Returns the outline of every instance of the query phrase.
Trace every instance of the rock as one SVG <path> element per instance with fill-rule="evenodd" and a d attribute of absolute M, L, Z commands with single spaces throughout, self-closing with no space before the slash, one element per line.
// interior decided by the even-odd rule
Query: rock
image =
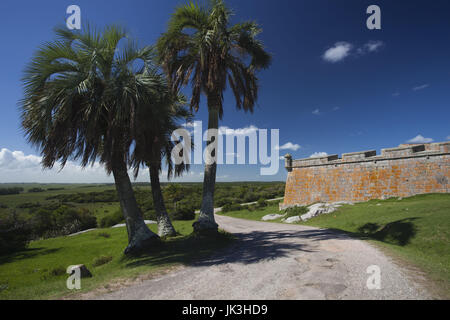
<path fill-rule="evenodd" d="M 70 267 L 70 270 L 73 271 L 69 274 L 73 274 L 75 272 L 74 270 L 78 268 L 80 269 L 80 274 L 81 278 L 85 278 L 90 277 L 88 278 L 92 277 L 92 275 L 91 273 L 84 264 L 80 264 L 78 265 L 74 265 Z"/>
<path fill-rule="evenodd" d="M 265 216 L 260 220 L 265 221 L 275 220 L 278 219 L 284 216 L 285 215 L 275 214 L 270 214 Z"/>
<path fill-rule="evenodd" d="M 344 203 L 334 203 L 330 204 L 324 203 L 317 203 L 308 207 L 308 213 L 305 214 L 301 216 L 300 217 L 302 221 L 306 221 L 316 216 L 323 214 L 327 214 L 333 212 Z"/>
<path fill-rule="evenodd" d="M 332 203 L 332 205 L 336 205 L 334 206 L 338 205 L 340 206 L 343 205 L 354 205 L 354 203 L 350 201 L 340 201 Z"/>
<path fill-rule="evenodd" d="M 302 221 L 300 220 L 302 219 L 298 216 L 292 216 L 294 217 L 290 217 L 284 220 L 284 222 L 289 223 L 294 223 Z"/>

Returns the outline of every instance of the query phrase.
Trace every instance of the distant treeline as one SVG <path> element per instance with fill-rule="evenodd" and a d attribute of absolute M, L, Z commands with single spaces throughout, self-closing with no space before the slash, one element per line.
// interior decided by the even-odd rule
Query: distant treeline
<path fill-rule="evenodd" d="M 0 195 L 8 195 L 19 194 L 24 191 L 24 188 L 20 187 L 12 187 L 8 188 L 0 188 Z"/>
<path fill-rule="evenodd" d="M 107 191 L 99 192 L 78 193 L 70 194 L 60 194 L 52 196 L 46 198 L 46 200 L 58 200 L 62 202 L 85 203 L 108 202 L 117 202 L 118 198 L 116 190 L 105 190 Z"/>
<path fill-rule="evenodd" d="M 90 211 L 84 208 L 77 208 L 61 205 L 53 204 L 49 206 L 37 207 L 30 208 L 29 214 L 21 213 L 17 213 L 14 209 L 0 214 L 0 255 L 13 252 L 24 249 L 27 245 L 29 241 L 42 238 L 48 238 L 66 235 L 88 229 L 97 227 L 97 219 Z"/>

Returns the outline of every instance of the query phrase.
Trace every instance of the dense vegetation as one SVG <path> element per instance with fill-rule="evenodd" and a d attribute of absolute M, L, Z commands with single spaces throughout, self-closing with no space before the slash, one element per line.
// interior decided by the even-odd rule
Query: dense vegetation
<path fill-rule="evenodd" d="M 20 187 L 13 187 L 9 188 L 0 188 L 0 195 L 4 195 L 19 194 L 24 191 L 24 189 Z"/>
<path fill-rule="evenodd" d="M 3 196 L 0 208 L 0 241 L 3 245 L 0 249 L 0 254 L 24 249 L 31 240 L 50 238 L 69 234 L 96 227 L 106 228 L 124 222 L 124 216 L 120 208 L 116 190 L 112 185 L 96 186 L 79 186 L 75 185 L 62 187 L 33 185 L 29 187 L 25 185 L 25 192 L 20 194 Z M 240 203 L 257 202 L 249 207 L 252 211 L 267 205 L 265 200 L 283 196 L 285 183 L 279 182 L 255 182 L 251 183 L 240 182 L 236 183 L 218 183 L 216 188 L 215 207 L 224 207 L 224 211 L 241 209 Z M 167 183 L 162 185 L 162 192 L 169 216 L 173 221 L 182 220 L 186 221 L 194 219 L 195 211 L 200 208 L 201 202 L 202 185 L 198 183 Z M 135 184 L 134 190 L 138 204 L 142 211 L 146 220 L 158 220 L 149 184 Z M 40 192 L 29 192 L 37 189 L 44 190 Z"/>

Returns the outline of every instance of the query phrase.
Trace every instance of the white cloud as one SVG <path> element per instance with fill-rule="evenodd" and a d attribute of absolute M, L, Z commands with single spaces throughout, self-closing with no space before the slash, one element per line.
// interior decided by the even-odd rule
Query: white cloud
<path fill-rule="evenodd" d="M 391 95 L 395 97 L 401 96 L 400 95 L 400 93 L 398 92 L 396 92 Z"/>
<path fill-rule="evenodd" d="M 259 130 L 256 126 L 252 125 L 250 125 L 250 126 L 242 128 L 234 129 L 232 129 L 226 126 L 223 126 L 219 127 L 219 134 L 226 135 L 248 135 L 254 133 L 255 133 Z"/>
<path fill-rule="evenodd" d="M 380 48 L 384 46 L 384 44 L 382 41 L 376 40 L 378 41 L 370 41 L 363 45 L 362 47 L 358 48 L 357 52 L 360 54 L 363 54 L 376 52 L 380 50 Z"/>
<path fill-rule="evenodd" d="M 450 140 L 450 135 L 446 137 L 446 140 Z"/>
<path fill-rule="evenodd" d="M 292 142 L 289 142 L 281 146 L 277 146 L 276 149 L 277 150 L 291 150 L 296 151 L 301 148 L 301 146 L 297 144 L 293 144 Z"/>
<path fill-rule="evenodd" d="M 340 110 L 340 107 L 336 106 L 335 107 L 334 106 L 332 110 L 334 111 L 336 111 Z"/>
<path fill-rule="evenodd" d="M 58 162 L 52 169 L 43 169 L 41 165 L 42 157 L 34 155 L 26 155 L 21 151 L 12 151 L 5 148 L 0 149 L 0 181 L 5 182 L 40 182 L 44 183 L 59 182 L 71 182 L 76 183 L 81 182 L 85 183 L 92 182 L 113 182 L 112 177 L 108 177 L 103 167 L 97 162 L 92 166 L 84 168 L 72 161 L 68 161 L 62 171 Z"/>
<path fill-rule="evenodd" d="M 409 143 L 430 143 L 434 141 L 432 138 L 426 138 L 419 134 L 415 137 L 407 141 Z"/>
<path fill-rule="evenodd" d="M 429 87 L 431 85 L 427 84 L 422 84 L 424 85 L 420 85 L 412 88 L 413 91 L 417 91 L 425 89 Z"/>
<path fill-rule="evenodd" d="M 320 115 L 321 113 L 319 109 L 316 109 L 312 111 L 312 114 L 316 115 Z"/>
<path fill-rule="evenodd" d="M 325 61 L 329 62 L 334 63 L 341 61 L 347 57 L 350 53 L 351 50 L 353 46 L 350 43 L 346 42 L 336 42 L 334 46 L 325 51 L 325 52 L 322 57 Z"/>
<path fill-rule="evenodd" d="M 328 155 L 326 152 L 316 152 L 312 154 L 311 153 L 310 158 L 324 157 Z"/>

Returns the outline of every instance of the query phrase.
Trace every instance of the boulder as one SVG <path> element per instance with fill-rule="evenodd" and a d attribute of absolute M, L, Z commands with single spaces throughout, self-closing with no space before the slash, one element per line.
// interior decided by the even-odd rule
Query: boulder
<path fill-rule="evenodd" d="M 294 217 L 290 217 L 284 220 L 284 222 L 289 223 L 293 223 L 300 222 L 301 220 L 300 216 L 292 216 Z"/>
<path fill-rule="evenodd" d="M 326 214 L 330 213 L 334 211 L 344 203 L 333 203 L 329 204 L 325 203 L 317 203 L 308 207 L 308 212 L 300 217 L 302 221 L 306 221 L 314 217 L 322 214 Z"/>
<path fill-rule="evenodd" d="M 266 215 L 260 220 L 265 221 L 275 220 L 278 219 L 284 216 L 285 215 L 275 214 L 268 214 L 270 215 Z"/>

